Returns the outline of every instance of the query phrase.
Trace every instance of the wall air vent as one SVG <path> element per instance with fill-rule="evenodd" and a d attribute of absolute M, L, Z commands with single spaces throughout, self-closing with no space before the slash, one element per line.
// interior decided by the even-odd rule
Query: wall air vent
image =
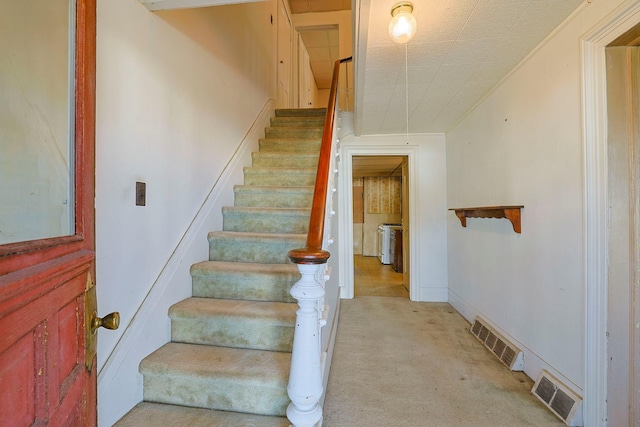
<path fill-rule="evenodd" d="M 523 352 L 518 348 L 507 340 L 488 324 L 485 320 L 478 316 L 475 320 L 471 327 L 471 333 L 479 339 L 499 360 L 513 371 L 523 371 Z"/>
<path fill-rule="evenodd" d="M 575 393 L 546 370 L 542 370 L 532 389 L 532 393 L 540 400 L 557 416 L 561 419 L 569 426 L 582 426 L 582 398 Z"/>

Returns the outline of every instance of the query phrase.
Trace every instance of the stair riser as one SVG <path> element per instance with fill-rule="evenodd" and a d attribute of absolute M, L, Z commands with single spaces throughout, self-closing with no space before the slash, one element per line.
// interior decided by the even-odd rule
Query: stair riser
<path fill-rule="evenodd" d="M 311 128 L 305 127 L 301 128 L 289 127 L 271 127 L 265 129 L 265 134 L 266 138 L 322 138 L 323 132 L 322 128 Z"/>
<path fill-rule="evenodd" d="M 297 269 L 286 272 L 266 272 L 261 273 L 242 271 L 212 270 L 204 270 L 192 269 L 192 279 L 193 297 L 200 297 L 260 301 L 272 301 L 291 302 L 295 301 L 289 292 L 291 287 L 300 277 Z"/>
<path fill-rule="evenodd" d="M 225 213 L 223 219 L 223 231 L 236 231 L 266 233 L 307 233 L 309 221 L 309 215 L 292 215 L 292 216 L 261 214 L 243 214 Z"/>
<path fill-rule="evenodd" d="M 294 328 L 294 322 L 284 325 L 265 319 L 258 320 L 235 317 L 231 318 L 189 319 L 172 316 L 171 337 L 173 342 L 179 342 L 220 346 L 236 348 L 291 352 L 292 347 Z"/>
<path fill-rule="evenodd" d="M 189 408 L 181 406 L 157 404 L 146 402 L 141 402 L 135 407 L 123 418 L 116 423 L 113 427 L 143 427 L 147 426 L 156 427 L 164 426 L 217 427 L 290 427 L 290 423 L 285 417 L 274 417 L 197 408 Z"/>
<path fill-rule="evenodd" d="M 272 152 L 295 153 L 318 153 L 320 149 L 321 143 L 321 139 L 313 140 L 284 140 L 275 139 L 271 140 L 260 140 L 259 147 L 260 152 Z"/>
<path fill-rule="evenodd" d="M 326 114 L 326 108 L 312 108 L 308 109 L 275 109 L 275 116 L 278 117 L 324 117 Z"/>
<path fill-rule="evenodd" d="M 310 207 L 313 198 L 312 193 L 308 192 L 302 193 L 284 193 L 280 194 L 276 193 L 260 192 L 255 192 L 253 193 L 247 192 L 237 193 L 236 192 L 234 202 L 235 206 L 250 207 L 259 207 L 257 206 L 268 207 L 297 208 Z"/>
<path fill-rule="evenodd" d="M 271 173 L 245 173 L 245 185 L 268 186 L 287 186 L 291 187 L 314 186 L 316 175 L 314 174 L 278 174 L 275 172 Z"/>
<path fill-rule="evenodd" d="M 175 373 L 171 375 L 156 375 L 148 374 L 144 375 L 144 401 L 229 411 L 243 412 L 262 415 L 285 416 L 289 400 L 285 386 L 279 387 L 268 383 L 262 384 L 254 380 L 233 382 L 226 378 L 206 378 L 185 374 L 181 375 Z"/>
<path fill-rule="evenodd" d="M 304 238 L 296 242 L 278 243 L 274 243 L 267 241 L 234 241 L 230 239 L 220 239 L 214 236 L 209 238 L 210 248 L 209 259 L 213 261 L 222 261 L 243 262 L 273 264 L 290 263 L 287 254 L 289 250 L 298 248 L 304 246 Z"/>
<path fill-rule="evenodd" d="M 252 165 L 255 167 L 271 167 L 294 168 L 310 168 L 317 169 L 319 155 L 298 154 L 293 152 L 288 152 L 286 153 L 279 153 L 275 156 L 263 155 L 259 153 L 253 153 Z"/>

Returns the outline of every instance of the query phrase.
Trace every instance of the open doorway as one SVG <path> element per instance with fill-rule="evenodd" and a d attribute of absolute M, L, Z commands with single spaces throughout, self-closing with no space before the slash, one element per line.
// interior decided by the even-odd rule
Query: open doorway
<path fill-rule="evenodd" d="M 321 25 L 317 26 L 295 27 L 300 36 L 299 42 L 298 87 L 299 104 L 300 108 L 317 107 L 325 107 L 328 102 L 334 63 L 339 57 L 339 30 L 338 25 Z"/>
<path fill-rule="evenodd" d="M 353 248 L 354 296 L 393 296 L 409 298 L 409 275 L 404 273 L 408 270 L 404 236 L 408 236 L 408 207 L 408 175 L 407 170 L 408 156 L 353 156 L 352 161 Z"/>
<path fill-rule="evenodd" d="M 640 23 L 640 2 L 619 9 L 600 23 L 582 39 L 584 129 L 585 177 L 585 249 L 584 254 L 585 276 L 585 370 L 583 406 L 583 416 L 585 420 L 606 420 L 611 424 L 612 411 L 619 404 L 625 408 L 620 419 L 632 420 L 631 425 L 638 425 L 640 380 L 638 376 L 640 331 L 636 326 L 640 320 L 638 312 L 639 296 L 637 289 L 637 277 L 639 264 L 636 245 L 635 260 L 627 257 L 625 262 L 635 269 L 635 282 L 633 286 L 623 285 L 627 289 L 625 301 L 614 297 L 618 303 L 612 301 L 609 293 L 614 285 L 611 275 L 610 266 L 626 257 L 612 256 L 610 246 L 618 233 L 610 229 L 611 221 L 616 219 L 610 216 L 612 197 L 611 168 L 610 136 L 608 132 L 611 116 L 607 114 L 611 106 L 607 92 L 609 81 L 606 52 L 609 46 Z M 628 352 L 611 346 L 611 330 L 616 327 L 611 322 L 616 320 L 610 316 L 615 304 L 627 313 L 623 328 L 627 330 Z M 637 242 L 638 199 L 637 194 L 638 183 L 637 175 L 635 181 L 625 180 L 623 187 L 614 190 L 627 194 L 629 208 L 635 204 L 633 229 L 626 232 L 628 240 Z M 610 377 L 610 360 L 614 356 L 621 361 L 625 359 L 629 370 L 629 380 L 619 393 L 609 387 L 615 378 Z M 628 191 L 629 187 L 635 188 L 636 193 L 632 196 Z M 636 157 L 633 163 L 637 172 L 638 161 Z M 615 283 L 622 284 L 621 280 L 614 279 Z M 637 139 L 634 143 L 637 150 Z"/>

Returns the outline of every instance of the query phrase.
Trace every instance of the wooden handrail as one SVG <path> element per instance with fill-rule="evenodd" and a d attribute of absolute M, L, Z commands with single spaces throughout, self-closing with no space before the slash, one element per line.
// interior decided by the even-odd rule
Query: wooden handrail
<path fill-rule="evenodd" d="M 313 199 L 306 245 L 304 248 L 294 249 L 288 252 L 289 259 L 295 264 L 325 264 L 330 256 L 328 251 L 322 249 L 324 229 L 325 210 L 328 187 L 329 170 L 332 152 L 331 151 L 337 95 L 339 78 L 340 64 L 353 61 L 351 57 L 335 61 L 329 99 L 325 119 Z"/>

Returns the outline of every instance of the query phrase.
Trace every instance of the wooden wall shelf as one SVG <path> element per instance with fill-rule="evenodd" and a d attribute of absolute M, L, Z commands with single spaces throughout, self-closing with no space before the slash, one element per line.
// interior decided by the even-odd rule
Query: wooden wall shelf
<path fill-rule="evenodd" d="M 512 224 L 513 228 L 516 233 L 521 233 L 521 209 L 525 206 L 521 205 L 516 206 L 499 206 L 481 207 L 459 208 L 451 208 L 459 219 L 463 227 L 466 227 L 466 218 L 507 218 Z"/>

